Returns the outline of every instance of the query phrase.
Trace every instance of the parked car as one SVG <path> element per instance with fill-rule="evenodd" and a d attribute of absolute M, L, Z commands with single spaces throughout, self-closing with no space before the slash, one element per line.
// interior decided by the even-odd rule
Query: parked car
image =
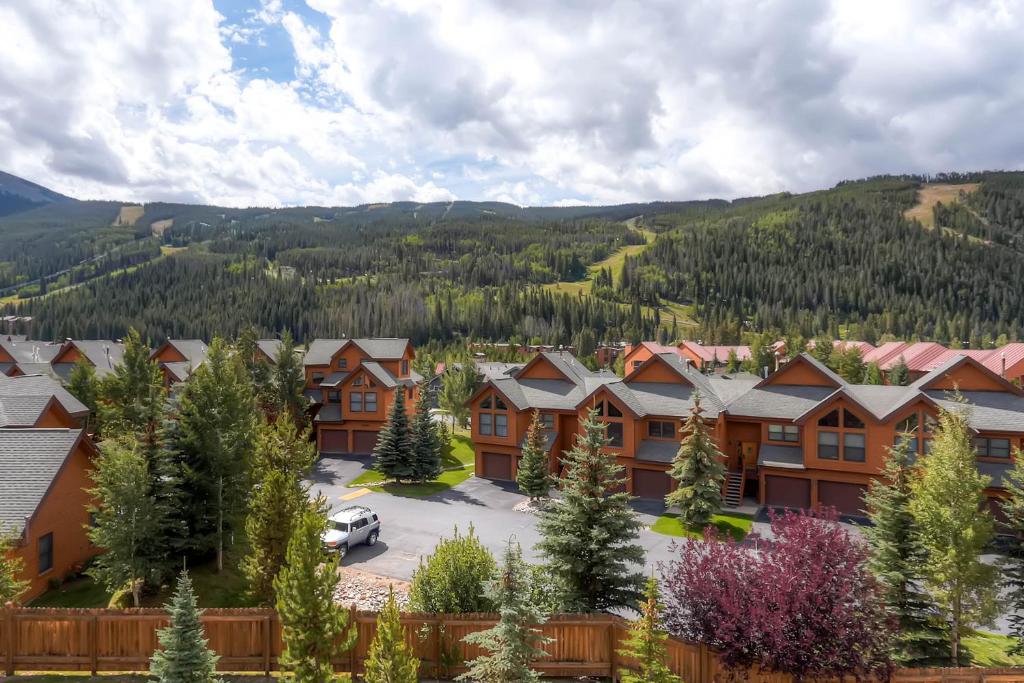
<path fill-rule="evenodd" d="M 364 506 L 349 506 L 341 509 L 329 518 L 327 530 L 323 533 L 322 538 L 325 549 L 329 552 L 336 552 L 340 558 L 344 558 L 352 547 L 361 544 L 369 546 L 375 545 L 379 537 L 380 527 L 380 522 L 376 513 Z"/>

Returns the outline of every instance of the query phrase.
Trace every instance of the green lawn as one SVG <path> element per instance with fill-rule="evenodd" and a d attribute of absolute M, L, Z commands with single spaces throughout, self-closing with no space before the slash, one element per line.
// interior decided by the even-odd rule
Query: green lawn
<path fill-rule="evenodd" d="M 971 655 L 971 662 L 972 666 L 989 667 L 999 667 L 1024 666 L 1024 656 L 1008 654 L 1016 642 L 1008 636 L 984 632 L 974 632 L 973 634 L 964 638 L 962 642 L 963 648 Z"/>
<path fill-rule="evenodd" d="M 751 530 L 754 517 L 736 513 L 723 513 L 713 516 L 712 522 L 721 534 L 730 536 L 737 541 L 742 540 Z M 652 526 L 651 530 L 657 533 L 670 536 L 694 538 L 703 538 L 703 530 L 693 530 L 684 528 L 676 515 L 665 514 L 660 516 Z"/>
<path fill-rule="evenodd" d="M 442 455 L 442 466 L 447 469 L 436 480 L 418 484 L 399 484 L 393 483 L 379 484 L 385 477 L 375 470 L 368 470 L 349 483 L 350 487 L 361 485 L 374 490 L 400 496 L 413 497 L 424 497 L 445 491 L 469 478 L 474 473 L 475 456 L 472 444 L 468 436 L 464 434 L 454 434 Z"/>
<path fill-rule="evenodd" d="M 246 595 L 246 582 L 238 567 L 239 559 L 228 555 L 225 559 L 224 573 L 218 574 L 215 570 L 215 563 L 211 562 L 190 568 L 190 572 L 198 598 L 201 607 L 245 607 L 254 605 Z M 89 577 L 82 577 L 64 583 L 60 588 L 48 591 L 31 602 L 30 607 L 63 607 L 84 608 L 107 607 L 111 599 L 101 585 Z M 173 582 L 160 591 L 143 596 L 143 607 L 160 607 L 169 602 L 173 587 Z M 130 596 L 127 601 L 130 607 Z"/>

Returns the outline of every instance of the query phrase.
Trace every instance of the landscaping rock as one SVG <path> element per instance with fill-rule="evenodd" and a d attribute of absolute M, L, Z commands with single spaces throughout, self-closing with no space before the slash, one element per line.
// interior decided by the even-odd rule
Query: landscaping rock
<path fill-rule="evenodd" d="M 410 586 L 407 582 L 377 575 L 347 567 L 343 567 L 338 570 L 341 576 L 335 598 L 340 603 L 347 606 L 354 605 L 357 610 L 378 611 L 384 606 L 387 600 L 390 588 L 394 589 L 396 601 L 400 610 L 406 609 L 409 602 L 408 597 Z"/>

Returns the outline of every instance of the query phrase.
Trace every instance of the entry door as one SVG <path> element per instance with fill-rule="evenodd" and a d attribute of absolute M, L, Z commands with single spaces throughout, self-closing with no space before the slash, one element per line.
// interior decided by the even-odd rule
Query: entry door
<path fill-rule="evenodd" d="M 746 469 L 756 469 L 757 465 L 758 451 L 758 444 L 755 442 L 742 442 L 741 445 L 742 460 L 743 460 L 742 466 Z"/>

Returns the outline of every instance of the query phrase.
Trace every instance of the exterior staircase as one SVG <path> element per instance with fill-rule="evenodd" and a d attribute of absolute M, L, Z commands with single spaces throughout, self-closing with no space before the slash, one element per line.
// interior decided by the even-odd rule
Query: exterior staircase
<path fill-rule="evenodd" d="M 726 475 L 725 489 L 723 499 L 723 506 L 733 508 L 741 505 L 743 498 L 744 473 L 741 469 L 740 471 L 729 471 Z"/>

